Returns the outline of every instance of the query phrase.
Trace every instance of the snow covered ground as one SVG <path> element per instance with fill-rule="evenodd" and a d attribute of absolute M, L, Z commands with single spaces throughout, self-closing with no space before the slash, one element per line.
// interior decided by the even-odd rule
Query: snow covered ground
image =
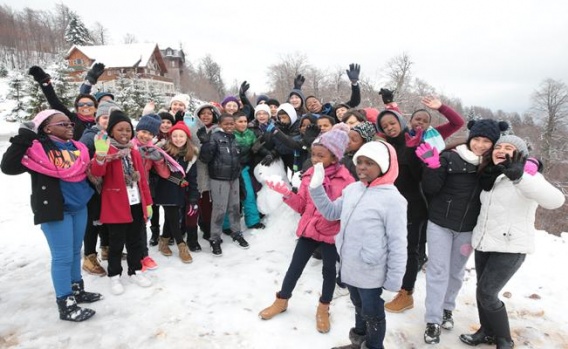
<path fill-rule="evenodd" d="M 299 217 L 284 205 L 274 214 L 266 218 L 267 229 L 260 231 L 248 231 L 244 234 L 252 246 L 247 250 L 242 250 L 225 238 L 222 257 L 212 257 L 205 241 L 201 241 L 205 251 L 193 254 L 194 262 L 186 266 L 179 260 L 175 248 L 173 257 L 164 257 L 151 247 L 151 254 L 159 264 L 159 269 L 147 273 L 154 283 L 152 287 L 143 289 L 126 281 L 126 292 L 118 297 L 109 292 L 108 278 L 84 275 L 88 290 L 104 293 L 105 299 L 91 305 L 98 312 L 92 319 L 83 323 L 72 323 L 59 320 L 50 277 L 50 258 L 47 245 L 39 227 L 33 225 L 29 204 L 30 184 L 29 175 L 11 176 L 0 174 L 0 247 L 0 348 L 322 348 L 348 343 L 347 334 L 353 323 L 353 309 L 348 296 L 341 296 L 333 300 L 331 308 L 332 330 L 327 334 L 317 333 L 315 326 L 315 313 L 321 286 L 321 262 L 314 260 L 309 262 L 289 304 L 288 311 L 268 321 L 259 320 L 257 313 L 272 302 L 288 266 L 295 243 L 295 227 Z M 562 299 L 568 287 L 565 269 L 568 262 L 568 233 L 558 238 L 539 231 L 537 239 L 537 253 L 529 257 L 505 290 L 511 297 L 505 300 L 510 314 L 513 336 L 518 348 L 568 348 L 568 307 Z M 387 314 L 387 335 L 385 345 L 389 348 L 432 348 L 423 342 L 424 321 L 425 274 L 420 272 L 416 286 L 415 308 L 402 314 Z M 475 331 L 477 322 L 475 302 L 475 271 L 471 259 L 455 313 L 456 327 L 451 331 L 444 331 L 438 348 L 466 348 L 457 338 L 460 333 Z M 0 154 L 6 150 L 8 134 L 15 132 L 18 124 L 0 122 Z M 388 301 L 394 294 L 387 292 L 384 296 Z"/>

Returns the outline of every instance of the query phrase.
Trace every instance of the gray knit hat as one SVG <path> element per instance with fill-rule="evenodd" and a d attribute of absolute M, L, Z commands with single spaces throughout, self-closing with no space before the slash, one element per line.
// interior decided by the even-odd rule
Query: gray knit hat
<path fill-rule="evenodd" d="M 105 101 L 100 103 L 97 109 L 95 116 L 95 120 L 96 120 L 101 116 L 106 115 L 110 115 L 110 113 L 114 110 L 121 110 L 120 106 L 117 103 L 113 101 Z"/>
<path fill-rule="evenodd" d="M 516 150 L 522 154 L 520 155 L 527 156 L 529 155 L 528 146 L 527 148 L 526 142 L 519 137 L 514 135 L 505 135 L 500 137 L 497 141 L 495 145 L 497 145 L 503 143 L 507 143 L 512 145 L 515 146 Z"/>

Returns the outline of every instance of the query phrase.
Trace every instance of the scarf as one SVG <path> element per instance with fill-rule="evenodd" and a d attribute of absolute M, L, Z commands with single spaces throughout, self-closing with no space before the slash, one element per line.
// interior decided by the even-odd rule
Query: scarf
<path fill-rule="evenodd" d="M 110 144 L 119 150 L 116 154 L 107 155 L 106 160 L 111 161 L 120 160 L 122 164 L 123 173 L 126 185 L 132 187 L 134 183 L 139 181 L 140 175 L 138 171 L 134 167 L 132 158 L 131 153 L 132 145 L 131 141 L 125 144 L 118 143 L 114 138 L 110 138 Z"/>
<path fill-rule="evenodd" d="M 77 117 L 82 121 L 86 123 L 93 124 L 96 122 L 95 117 L 93 116 L 88 116 L 77 113 Z"/>
<path fill-rule="evenodd" d="M 442 136 L 434 127 L 430 126 L 423 132 L 422 139 L 423 141 L 431 145 L 432 147 L 437 148 L 438 151 L 441 152 L 445 149 L 445 144 L 444 140 Z M 409 133 L 411 136 L 415 136 L 416 132 L 414 130 L 410 130 Z"/>
<path fill-rule="evenodd" d="M 87 171 L 90 160 L 86 146 L 73 140 L 64 143 L 58 142 L 63 147 L 59 152 L 52 150 L 47 154 L 42 144 L 38 140 L 34 140 L 30 148 L 28 148 L 25 155 L 21 161 L 22 165 L 31 170 L 38 173 L 63 180 L 69 182 L 79 182 L 83 180 L 87 177 Z M 74 153 L 77 149 L 79 153 Z"/>
<path fill-rule="evenodd" d="M 467 145 L 463 144 L 462 145 L 458 145 L 454 150 L 460 157 L 460 158 L 469 163 L 475 166 L 477 166 L 481 163 L 482 157 L 480 156 L 475 155 L 472 151 L 468 149 Z"/>
<path fill-rule="evenodd" d="M 338 163 L 336 163 L 329 166 L 324 169 L 325 173 L 324 177 L 323 186 L 327 194 L 331 193 L 331 181 L 335 176 L 339 169 L 342 165 Z M 312 174 L 313 176 L 313 172 L 312 170 Z"/>

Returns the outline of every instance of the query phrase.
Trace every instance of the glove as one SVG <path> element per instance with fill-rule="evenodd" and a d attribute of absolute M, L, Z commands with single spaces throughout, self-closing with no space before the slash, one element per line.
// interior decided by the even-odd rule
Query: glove
<path fill-rule="evenodd" d="M 206 127 L 204 126 L 200 128 L 199 128 L 196 133 L 198 138 L 201 142 L 202 144 L 208 142 L 210 138 L 210 134 L 207 131 Z"/>
<path fill-rule="evenodd" d="M 146 159 L 152 161 L 160 161 L 165 158 L 164 157 L 163 155 L 156 147 L 152 146 L 142 146 L 138 148 L 143 159 Z"/>
<path fill-rule="evenodd" d="M 86 79 L 91 85 L 95 85 L 97 82 L 99 77 L 103 74 L 105 67 L 106 66 L 102 63 L 95 63 L 91 69 L 87 72 Z"/>
<path fill-rule="evenodd" d="M 37 66 L 33 66 L 29 69 L 28 74 L 32 76 L 36 82 L 40 83 L 45 83 L 49 82 L 50 78 L 51 78 L 49 74 L 45 73 L 45 72 L 41 67 Z"/>
<path fill-rule="evenodd" d="M 308 146 L 312 144 L 315 139 L 319 136 L 320 132 L 320 128 L 315 124 L 311 124 L 306 127 L 303 138 L 304 143 Z"/>
<path fill-rule="evenodd" d="M 101 131 L 96 134 L 94 140 L 95 152 L 96 156 L 100 157 L 104 157 L 107 155 L 110 145 L 110 140 L 107 133 L 105 131 Z"/>
<path fill-rule="evenodd" d="M 405 133 L 405 137 L 406 145 L 407 147 L 412 148 L 419 146 L 422 142 L 422 138 L 424 130 L 420 129 L 416 131 L 414 136 L 410 135 L 409 133 Z"/>
<path fill-rule="evenodd" d="M 314 170 L 309 185 L 310 188 L 316 188 L 322 185 L 324 180 L 325 172 L 323 165 L 324 164 L 320 162 L 318 163 L 317 163 L 313 166 Z"/>
<path fill-rule="evenodd" d="M 19 128 L 20 130 L 25 129 L 23 130 L 28 130 L 34 133 L 37 133 L 37 131 L 35 123 L 31 121 L 27 121 L 27 122 L 22 123 Z"/>
<path fill-rule="evenodd" d="M 531 157 L 527 159 L 527 160 L 524 167 L 524 172 L 529 174 L 533 177 L 542 167 L 542 163 L 537 159 L 533 157 Z"/>
<path fill-rule="evenodd" d="M 175 118 L 175 123 L 181 121 L 183 122 L 185 114 L 185 111 L 181 110 L 178 110 L 175 115 L 174 120 Z"/>
<path fill-rule="evenodd" d="M 502 170 L 503 174 L 508 177 L 512 181 L 516 181 L 520 179 L 524 173 L 524 169 L 526 161 L 526 157 L 523 157 L 520 152 L 515 151 L 512 157 L 507 154 L 506 157 L 506 161 L 498 165 Z"/>
<path fill-rule="evenodd" d="M 262 164 L 260 165 L 268 166 L 274 162 L 275 158 L 273 154 L 269 154 L 265 156 L 260 163 Z"/>
<path fill-rule="evenodd" d="M 266 128 L 266 132 L 270 132 L 269 133 L 273 131 L 275 129 L 275 125 L 274 122 L 270 122 Z"/>
<path fill-rule="evenodd" d="M 191 203 L 187 212 L 187 216 L 191 217 L 196 215 L 198 212 L 198 205 L 196 204 L 191 205 Z"/>
<path fill-rule="evenodd" d="M 265 181 L 266 185 L 271 189 L 283 195 L 284 196 L 289 196 L 292 192 L 288 187 L 283 181 L 277 182 L 269 181 Z"/>
<path fill-rule="evenodd" d="M 360 65 L 356 64 L 350 64 L 348 70 L 346 70 L 347 75 L 352 84 L 356 84 L 357 83 L 359 79 L 360 69 Z"/>
<path fill-rule="evenodd" d="M 301 90 L 301 88 L 303 84 L 305 81 L 305 77 L 300 74 L 298 74 L 294 80 L 294 89 Z"/>
<path fill-rule="evenodd" d="M 437 148 L 433 148 L 430 144 L 426 143 L 422 143 L 416 148 L 415 152 L 418 157 L 426 164 L 428 168 L 435 169 L 439 168 L 440 166 L 439 152 L 438 152 Z"/>
<path fill-rule="evenodd" d="M 390 89 L 381 88 L 379 92 L 379 96 L 380 94 L 382 98 L 384 104 L 388 104 L 393 102 L 394 98 L 394 94 L 393 91 L 389 90 Z"/>
<path fill-rule="evenodd" d="M 239 95 L 245 95 L 249 88 L 250 88 L 250 84 L 247 83 L 247 81 L 244 81 L 241 85 L 239 91 Z"/>
<path fill-rule="evenodd" d="M 153 212 L 152 205 L 147 205 L 146 207 L 147 213 L 147 217 L 149 221 L 152 218 L 153 214 Z"/>

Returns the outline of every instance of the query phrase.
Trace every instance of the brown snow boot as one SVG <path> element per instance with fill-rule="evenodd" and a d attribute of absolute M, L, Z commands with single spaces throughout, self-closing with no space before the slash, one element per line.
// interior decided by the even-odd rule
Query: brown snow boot
<path fill-rule="evenodd" d="M 287 310 L 288 300 L 289 299 L 283 299 L 278 297 L 277 293 L 276 299 L 272 305 L 266 308 L 259 313 L 259 317 L 264 320 L 268 320 L 281 313 Z"/>
<path fill-rule="evenodd" d="M 177 245 L 178 246 L 180 259 L 181 259 L 183 263 L 190 263 L 193 261 L 190 253 L 188 247 L 185 242 L 182 242 Z"/>
<path fill-rule="evenodd" d="M 83 262 L 82 269 L 88 273 L 94 275 L 102 276 L 106 276 L 107 274 L 105 270 L 100 264 L 97 258 L 97 254 L 93 253 L 84 257 Z"/>
<path fill-rule="evenodd" d="M 325 304 L 320 302 L 317 308 L 316 317 L 316 325 L 318 332 L 323 333 L 327 333 L 330 331 L 329 308 L 329 304 Z"/>
<path fill-rule="evenodd" d="M 408 291 L 403 289 L 401 289 L 395 297 L 389 302 L 384 305 L 386 311 L 397 313 L 402 312 L 409 309 L 412 309 L 414 304 L 413 300 L 412 291 Z"/>
<path fill-rule="evenodd" d="M 169 247 L 169 242 L 170 238 L 168 238 L 160 237 L 158 247 L 160 252 L 165 256 L 172 256 L 173 253 Z"/>

